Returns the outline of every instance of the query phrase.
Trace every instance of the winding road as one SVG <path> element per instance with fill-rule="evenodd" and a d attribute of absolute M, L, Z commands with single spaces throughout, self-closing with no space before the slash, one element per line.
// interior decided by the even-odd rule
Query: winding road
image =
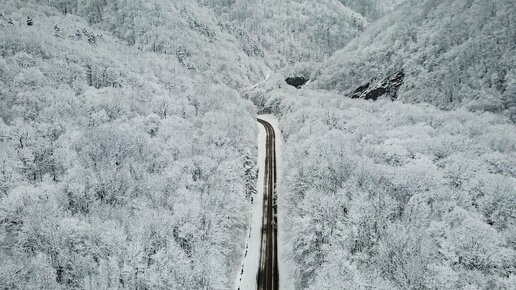
<path fill-rule="evenodd" d="M 275 140 L 275 134 L 273 126 L 269 123 L 261 119 L 256 120 L 265 127 L 266 133 L 266 149 L 265 172 L 265 183 L 263 211 L 263 221 L 262 228 L 259 267 L 257 275 L 257 290 L 275 290 L 279 289 L 279 279 L 277 245 L 277 219 L 276 212 L 277 208 L 276 203 L 276 163 Z"/>

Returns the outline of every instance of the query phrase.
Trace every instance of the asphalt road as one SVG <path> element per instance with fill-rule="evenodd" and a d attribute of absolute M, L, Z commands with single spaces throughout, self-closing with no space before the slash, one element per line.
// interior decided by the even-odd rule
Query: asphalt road
<path fill-rule="evenodd" d="M 261 241 L 259 269 L 257 275 L 257 289 L 262 290 L 275 290 L 279 289 L 279 280 L 277 246 L 277 219 L 276 212 L 277 208 L 276 203 L 276 163 L 275 140 L 275 134 L 273 126 L 264 120 L 258 119 L 258 122 L 264 126 L 266 131 L 266 149 L 265 172 L 264 208 Z"/>

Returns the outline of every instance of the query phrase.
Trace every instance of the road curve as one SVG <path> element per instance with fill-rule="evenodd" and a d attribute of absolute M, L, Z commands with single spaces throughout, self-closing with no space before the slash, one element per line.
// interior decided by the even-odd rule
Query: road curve
<path fill-rule="evenodd" d="M 279 279 L 277 247 L 277 219 L 276 212 L 277 208 L 276 203 L 276 163 L 275 140 L 275 134 L 273 126 L 269 123 L 261 119 L 256 120 L 265 127 L 266 133 L 266 149 L 265 172 L 265 183 L 263 213 L 263 222 L 262 227 L 259 269 L 257 275 L 257 290 L 275 290 L 279 289 Z"/>

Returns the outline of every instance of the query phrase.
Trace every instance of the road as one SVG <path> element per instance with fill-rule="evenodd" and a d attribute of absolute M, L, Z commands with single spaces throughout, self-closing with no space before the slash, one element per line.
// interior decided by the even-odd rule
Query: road
<path fill-rule="evenodd" d="M 258 122 L 264 126 L 266 131 L 266 149 L 265 172 L 265 183 L 263 213 L 263 221 L 262 228 L 259 267 L 257 275 L 257 290 L 275 290 L 279 289 L 279 279 L 277 247 L 277 219 L 276 212 L 277 208 L 276 203 L 276 163 L 275 140 L 275 134 L 273 126 L 269 123 L 259 118 Z"/>

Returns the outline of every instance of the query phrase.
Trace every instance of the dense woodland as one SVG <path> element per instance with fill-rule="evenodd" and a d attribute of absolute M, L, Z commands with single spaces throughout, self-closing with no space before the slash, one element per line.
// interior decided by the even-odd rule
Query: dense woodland
<path fill-rule="evenodd" d="M 115 288 L 162 289 L 224 289 L 232 285 L 240 261 L 248 219 L 249 199 L 255 188 L 256 129 L 253 104 L 240 98 L 236 91 L 185 67 L 177 55 L 159 54 L 124 44 L 108 32 L 90 26 L 84 19 L 50 7 L 35 5 L 24 6 L 19 3 L 3 4 L 0 37 L 0 164 L 0 285 L 10 289 L 111 289 Z M 113 12 L 102 17 L 112 19 L 119 14 Z M 26 25 L 28 14 L 32 20 L 32 26 Z"/>
<path fill-rule="evenodd" d="M 307 92 L 285 98 L 280 107 L 282 111 L 282 128 L 286 141 L 284 176 L 278 201 L 285 212 L 280 222 L 285 223 L 289 256 L 295 266 L 292 270 L 296 289 L 510 289 L 515 285 L 516 211 L 516 132 L 513 124 L 504 117 L 489 112 L 478 114 L 462 110 L 447 112 L 428 105 L 399 104 L 385 100 L 374 103 L 360 100 L 352 100 L 331 94 L 325 95 Z"/>
<path fill-rule="evenodd" d="M 262 1 L 240 0 L 154 1 L 134 0 L 11 0 L 0 2 L 0 262 L 0 286 L 11 289 L 232 289 L 238 276 L 249 224 L 251 199 L 256 192 L 256 112 L 277 115 L 284 140 L 278 206 L 286 247 L 281 249 L 294 289 L 511 289 L 516 283 L 516 41 L 515 8 L 511 0 L 387 0 Z M 401 71 L 405 77 L 393 100 L 381 97 L 375 102 L 348 98 L 365 83 L 372 85 Z M 296 75 L 311 80 L 299 90 L 289 86 L 283 80 Z"/>
<path fill-rule="evenodd" d="M 516 10 L 512 1 L 480 1 L 445 0 L 408 2 L 372 25 L 362 34 L 320 66 L 300 65 L 284 69 L 272 78 L 273 82 L 260 91 L 249 94 L 249 98 L 280 117 L 281 129 L 285 139 L 283 181 L 279 188 L 280 223 L 285 223 L 287 251 L 292 267 L 290 273 L 296 289 L 513 289 L 516 282 L 516 128 L 514 124 L 516 113 Z M 397 72 L 403 72 L 405 77 L 393 103 L 387 98 L 376 102 L 348 99 L 351 94 L 366 83 L 374 84 Z M 293 73 L 311 76 L 316 79 L 299 91 L 280 82 L 283 76 Z"/>
<path fill-rule="evenodd" d="M 472 111 L 487 111 L 503 113 L 516 121 L 516 56 L 515 52 L 516 26 L 516 7 L 511 0 L 484 1 L 472 0 L 443 0 L 409 2 L 372 25 L 369 30 L 333 56 L 322 65 L 316 77 L 316 88 L 335 90 L 345 94 L 368 82 L 372 82 L 400 71 L 404 71 L 406 78 L 397 98 L 406 102 L 425 102 L 447 110 L 460 107 L 466 107 Z"/>
<path fill-rule="evenodd" d="M 219 16 L 224 27 L 231 28 L 227 31 L 243 42 L 245 51 L 253 50 L 251 55 L 257 55 L 262 57 L 270 68 L 277 69 L 300 62 L 310 62 L 314 63 L 325 59 L 344 46 L 361 32 L 373 20 L 394 8 L 396 4 L 403 2 L 403 0 L 321 0 L 317 1 L 309 0 L 282 1 L 272 0 L 236 0 L 231 1 L 209 0 L 199 0 L 199 2 L 208 7 L 212 7 Z"/>

